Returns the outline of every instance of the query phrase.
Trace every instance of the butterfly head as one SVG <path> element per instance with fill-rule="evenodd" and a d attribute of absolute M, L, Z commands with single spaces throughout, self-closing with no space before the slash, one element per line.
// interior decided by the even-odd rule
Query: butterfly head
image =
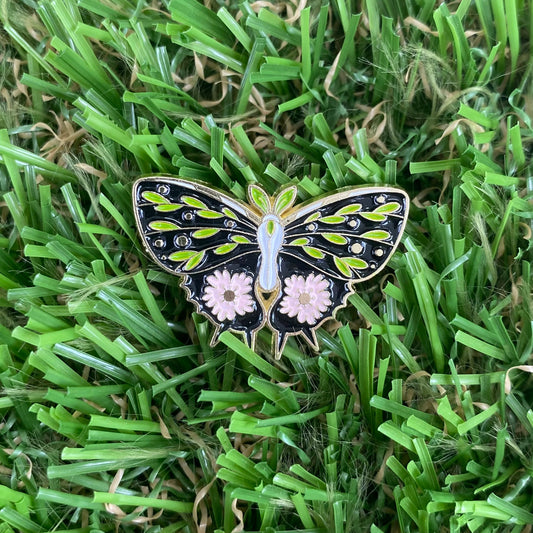
<path fill-rule="evenodd" d="M 297 187 L 294 185 L 284 188 L 276 195 L 272 197 L 267 194 L 262 187 L 252 184 L 248 187 L 248 196 L 250 204 L 262 215 L 276 215 L 279 217 L 285 214 L 293 205 L 297 196 Z"/>

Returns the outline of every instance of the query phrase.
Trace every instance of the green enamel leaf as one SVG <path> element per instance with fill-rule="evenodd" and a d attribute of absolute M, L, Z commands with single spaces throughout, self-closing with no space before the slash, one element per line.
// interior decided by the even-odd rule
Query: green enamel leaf
<path fill-rule="evenodd" d="M 171 261 L 175 261 L 178 262 L 188 260 L 190 259 L 198 253 L 194 251 L 177 251 L 179 252 L 174 252 L 168 256 Z"/>
<path fill-rule="evenodd" d="M 360 213 L 360 216 L 368 220 L 374 221 L 377 222 L 381 222 L 386 220 L 386 215 L 374 212 L 371 212 L 367 213 Z"/>
<path fill-rule="evenodd" d="M 192 233 L 192 237 L 198 239 L 204 239 L 212 236 L 218 233 L 221 230 L 214 228 L 206 228 L 204 229 L 196 230 L 196 231 Z"/>
<path fill-rule="evenodd" d="M 293 205 L 296 199 L 297 195 L 297 190 L 296 186 L 292 186 L 279 193 L 275 200 L 274 206 L 274 210 L 277 214 L 281 214 L 288 209 Z"/>
<path fill-rule="evenodd" d="M 186 271 L 192 270 L 194 268 L 202 261 L 205 255 L 205 251 L 201 251 L 196 253 L 188 260 L 188 262 L 184 265 L 183 269 Z"/>
<path fill-rule="evenodd" d="M 232 235 L 231 238 L 235 243 L 242 244 L 250 244 L 251 242 L 247 237 L 240 235 Z"/>
<path fill-rule="evenodd" d="M 143 191 L 141 194 L 142 198 L 152 203 L 161 204 L 168 204 L 169 200 L 163 196 L 155 192 L 151 191 Z"/>
<path fill-rule="evenodd" d="M 398 202 L 391 202 L 380 206 L 373 211 L 376 213 L 393 213 L 399 210 L 401 206 Z"/>
<path fill-rule="evenodd" d="M 368 263 L 365 261 L 361 259 L 355 258 L 350 258 L 344 258 L 343 260 L 345 264 L 352 268 L 360 270 L 368 268 Z"/>
<path fill-rule="evenodd" d="M 336 257 L 334 257 L 334 262 L 337 269 L 338 269 L 340 273 L 347 277 L 352 277 L 352 273 L 350 269 L 344 260 L 340 258 Z"/>
<path fill-rule="evenodd" d="M 181 204 L 160 204 L 162 205 L 157 205 L 155 208 L 156 211 L 163 212 L 172 212 L 180 209 L 184 206 Z"/>
<path fill-rule="evenodd" d="M 201 218 L 213 219 L 220 218 L 224 216 L 223 214 L 215 211 L 209 210 L 205 209 L 207 210 L 201 210 L 197 212 L 198 216 L 203 217 Z"/>
<path fill-rule="evenodd" d="M 223 255 L 228 253 L 234 250 L 237 246 L 237 244 L 229 243 L 231 244 L 225 244 L 216 248 L 213 252 L 218 255 Z"/>
<path fill-rule="evenodd" d="M 185 204 L 195 208 L 202 209 L 207 209 L 207 207 L 203 202 L 196 198 L 189 196 L 183 196 L 181 199 Z"/>
<path fill-rule="evenodd" d="M 321 212 L 317 211 L 308 216 L 306 220 L 305 219 L 305 223 L 311 222 L 317 220 L 319 217 L 320 219 L 320 213 Z"/>
<path fill-rule="evenodd" d="M 233 211 L 232 211 L 228 208 L 224 207 L 222 210 L 225 216 L 226 216 L 235 220 L 239 219 L 238 218 Z"/>
<path fill-rule="evenodd" d="M 347 206 L 346 206 L 337 211 L 336 215 L 344 215 L 353 214 L 359 212 L 362 206 L 361 204 L 352 204 Z"/>
<path fill-rule="evenodd" d="M 159 231 L 171 231 L 179 229 L 179 227 L 177 224 L 170 222 L 161 220 L 157 220 L 149 223 L 148 225 L 152 230 Z"/>
<path fill-rule="evenodd" d="M 250 185 L 249 189 L 249 193 L 250 199 L 262 212 L 266 213 L 270 211 L 270 200 L 266 192 L 262 188 L 255 185 Z"/>
<path fill-rule="evenodd" d="M 386 231 L 382 230 L 373 230 L 365 233 L 360 236 L 363 238 L 375 240 L 385 240 L 390 238 L 390 233 Z"/>
<path fill-rule="evenodd" d="M 343 245 L 348 243 L 347 239 L 343 236 L 338 234 L 328 233 L 324 233 L 322 234 L 321 234 L 323 238 L 334 244 L 336 244 Z"/>
<path fill-rule="evenodd" d="M 275 225 L 273 220 L 269 220 L 268 219 L 266 228 L 268 236 L 272 236 L 275 230 Z"/>
<path fill-rule="evenodd" d="M 322 259 L 325 255 L 322 251 L 316 248 L 307 246 L 303 246 L 303 250 L 310 256 L 317 259 Z"/>
<path fill-rule="evenodd" d="M 309 243 L 309 239 L 305 238 L 299 238 L 290 242 L 289 245 L 298 246 L 304 246 L 308 244 Z"/>
<path fill-rule="evenodd" d="M 331 216 L 327 216 L 320 219 L 320 222 L 328 224 L 337 224 L 341 223 L 345 221 L 345 216 L 340 216 L 335 215 Z"/>

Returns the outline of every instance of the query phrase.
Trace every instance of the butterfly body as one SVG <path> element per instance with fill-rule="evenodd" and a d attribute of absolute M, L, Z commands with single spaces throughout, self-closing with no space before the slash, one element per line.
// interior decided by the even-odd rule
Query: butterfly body
<path fill-rule="evenodd" d="M 298 192 L 294 185 L 284 189 L 274 197 L 269 197 L 261 187 L 249 185 L 249 206 L 207 185 L 179 178 L 151 177 L 138 180 L 133 187 L 133 198 L 138 229 L 149 254 L 165 270 L 183 277 L 182 286 L 198 312 L 209 318 L 216 327 L 211 343 L 216 343 L 220 332 L 228 330 L 242 334 L 253 348 L 257 331 L 266 325 L 274 332 L 274 352 L 279 356 L 289 335 L 302 335 L 312 346 L 317 347 L 315 330 L 344 305 L 355 284 L 371 277 L 383 268 L 399 243 L 408 211 L 409 199 L 403 191 L 390 188 L 345 189 L 303 205 L 293 207 Z"/>
<path fill-rule="evenodd" d="M 261 255 L 258 282 L 259 288 L 264 291 L 271 291 L 276 288 L 278 281 L 278 270 L 276 260 L 282 246 L 284 238 L 284 230 L 282 222 L 278 216 L 273 214 L 267 214 L 262 219 L 257 232 L 257 239 Z"/>

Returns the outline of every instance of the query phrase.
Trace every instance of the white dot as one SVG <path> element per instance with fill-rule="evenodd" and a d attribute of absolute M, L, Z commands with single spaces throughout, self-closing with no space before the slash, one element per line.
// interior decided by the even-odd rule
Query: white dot
<path fill-rule="evenodd" d="M 351 249 L 354 254 L 360 254 L 363 250 L 363 248 L 361 244 L 357 243 L 353 245 L 352 245 Z"/>
<path fill-rule="evenodd" d="M 380 248 L 379 248 L 375 250 L 374 251 L 374 255 L 380 257 L 384 255 L 384 250 Z"/>
<path fill-rule="evenodd" d="M 154 246 L 158 248 L 159 248 L 163 247 L 164 243 L 165 242 L 161 239 L 158 239 L 154 241 Z"/>
<path fill-rule="evenodd" d="M 353 219 L 349 220 L 348 224 L 350 227 L 354 227 L 357 226 L 357 221 L 356 219 Z"/>
<path fill-rule="evenodd" d="M 169 191 L 169 187 L 166 185 L 159 185 L 157 188 L 157 192 L 163 195 L 167 194 Z"/>

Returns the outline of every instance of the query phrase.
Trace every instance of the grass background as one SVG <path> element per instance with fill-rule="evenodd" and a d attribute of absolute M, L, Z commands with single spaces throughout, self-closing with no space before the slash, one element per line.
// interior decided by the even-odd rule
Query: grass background
<path fill-rule="evenodd" d="M 457 532 L 530 531 L 533 515 L 532 313 L 531 276 L 533 95 L 531 81 L 533 8 L 528 0 L 457 1 L 439 5 L 434 0 L 298 2 L 162 0 L 1 0 L 0 179 L 0 532 L 282 532 Z M 144 256 L 135 229 L 130 197 L 131 183 L 139 176 L 166 173 L 204 180 L 244 199 L 246 183 L 259 182 L 270 193 L 288 182 L 299 185 L 299 201 L 348 185 L 385 184 L 402 186 L 412 198 L 412 208 L 402 245 L 384 273 L 361 286 L 348 307 L 319 331 L 320 351 L 316 354 L 293 337 L 279 362 L 272 360 L 268 331 L 261 334 L 255 354 L 229 333 L 216 348 L 209 348 L 210 325 L 192 312 L 175 278 L 163 273 Z"/>

